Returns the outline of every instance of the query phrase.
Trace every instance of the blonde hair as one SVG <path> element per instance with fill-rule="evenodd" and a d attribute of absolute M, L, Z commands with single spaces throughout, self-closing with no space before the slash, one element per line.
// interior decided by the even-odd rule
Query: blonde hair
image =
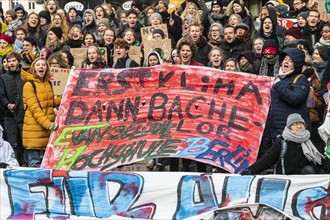
<path fill-rule="evenodd" d="M 192 18 L 193 19 L 200 24 L 201 24 L 201 17 L 198 11 L 198 8 L 196 4 L 192 2 L 189 2 L 187 6 L 186 6 L 184 11 L 183 12 L 181 16 L 182 20 L 183 20 L 188 17 Z M 195 10 L 195 15 L 192 17 L 189 16 L 191 15 L 188 15 L 187 11 L 190 5 L 194 6 Z"/>
<path fill-rule="evenodd" d="M 54 19 L 56 15 L 57 16 L 61 17 L 62 23 L 61 21 L 62 37 L 63 41 L 66 42 L 68 38 L 69 27 L 65 19 L 62 15 L 63 14 L 57 13 L 55 14 L 53 19 Z M 51 22 L 51 24 L 49 25 L 48 32 L 51 28 L 56 27 L 53 24 L 53 22 Z"/>
<path fill-rule="evenodd" d="M 74 27 L 71 27 L 68 33 L 68 39 L 72 39 L 72 34 L 73 36 L 74 29 L 78 29 L 80 31 L 81 35 L 80 40 L 83 40 L 84 36 L 84 35 L 80 27 L 76 25 L 72 26 Z"/>

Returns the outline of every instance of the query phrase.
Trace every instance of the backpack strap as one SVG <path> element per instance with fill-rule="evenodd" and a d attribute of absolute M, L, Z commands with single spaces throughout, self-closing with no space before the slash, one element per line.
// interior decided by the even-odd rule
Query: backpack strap
<path fill-rule="evenodd" d="M 275 165 L 274 170 L 274 174 L 276 174 L 276 168 L 278 163 L 280 162 L 281 164 L 282 171 L 282 175 L 285 175 L 284 157 L 285 157 L 287 150 L 287 142 L 283 139 L 281 137 L 281 151 L 280 155 L 279 160 Z"/>
<path fill-rule="evenodd" d="M 125 64 L 126 68 L 130 68 L 130 64 L 132 60 L 131 58 L 128 58 L 126 62 L 126 66 Z"/>
<path fill-rule="evenodd" d="M 298 79 L 304 75 L 302 74 L 300 74 L 296 76 L 293 81 L 291 85 L 292 90 L 294 88 L 296 83 L 297 83 Z"/>
<path fill-rule="evenodd" d="M 34 90 L 34 93 L 38 102 L 40 109 L 42 109 L 40 102 L 36 94 L 36 86 L 33 80 L 29 80 L 28 83 L 29 81 L 32 85 Z"/>

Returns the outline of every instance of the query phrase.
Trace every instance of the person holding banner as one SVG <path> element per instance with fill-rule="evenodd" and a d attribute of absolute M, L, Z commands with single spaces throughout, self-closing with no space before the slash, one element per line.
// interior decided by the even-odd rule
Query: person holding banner
<path fill-rule="evenodd" d="M 306 128 L 306 123 L 300 114 L 294 113 L 287 116 L 286 125 L 280 137 L 277 137 L 275 142 L 267 153 L 241 173 L 243 175 L 256 175 L 274 166 L 274 173 L 277 174 L 287 175 L 302 174 L 315 174 L 316 171 L 312 164 L 321 165 L 325 157 L 319 152 L 310 139 L 310 132 Z"/>
<path fill-rule="evenodd" d="M 55 115 L 54 108 L 58 107 L 61 101 L 61 97 L 54 98 L 53 88 L 50 79 L 50 71 L 47 62 L 41 58 L 36 58 L 31 66 L 31 74 L 26 74 L 22 75 L 23 80 L 26 82 L 23 88 L 23 102 L 25 107 L 25 111 L 23 127 L 23 147 L 27 150 L 28 164 L 29 167 L 40 167 L 40 166 L 49 137 L 51 132 L 57 130 L 58 126 L 55 122 Z"/>

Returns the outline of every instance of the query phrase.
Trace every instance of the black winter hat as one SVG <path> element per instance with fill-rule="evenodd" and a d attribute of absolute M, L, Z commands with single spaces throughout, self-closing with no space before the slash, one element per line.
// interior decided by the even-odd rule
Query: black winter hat
<path fill-rule="evenodd" d="M 247 50 L 243 52 L 239 55 L 238 60 L 238 62 L 243 55 L 250 63 L 254 63 L 252 62 L 256 61 L 256 57 L 254 53 L 250 50 Z"/>
<path fill-rule="evenodd" d="M 274 39 L 266 39 L 264 42 L 264 44 L 262 50 L 263 52 L 264 50 L 265 49 L 269 47 L 276 49 L 278 52 L 279 50 L 278 42 Z"/>
<path fill-rule="evenodd" d="M 50 14 L 47 10 L 43 10 L 41 11 L 40 11 L 38 15 L 40 16 L 38 17 L 42 17 L 46 19 L 49 24 L 51 22 L 51 18 Z"/>
<path fill-rule="evenodd" d="M 135 6 L 136 7 L 141 11 L 143 10 L 143 5 L 141 1 L 139 0 L 134 0 L 133 2 L 132 0 L 131 6 Z"/>
<path fill-rule="evenodd" d="M 314 48 L 318 50 L 320 56 L 323 60 L 324 61 L 328 61 L 329 57 L 329 50 L 328 46 L 317 46 L 319 47 Z"/>
<path fill-rule="evenodd" d="M 211 7 L 212 9 L 213 5 L 219 5 L 222 9 L 222 0 L 213 0 L 211 3 Z"/>
<path fill-rule="evenodd" d="M 62 29 L 58 27 L 54 27 L 50 29 L 49 32 L 51 31 L 52 32 L 56 35 L 58 39 L 61 39 L 62 37 Z"/>
<path fill-rule="evenodd" d="M 222 0 L 222 6 L 228 6 L 228 5 L 230 1 L 228 0 Z"/>
<path fill-rule="evenodd" d="M 71 10 L 74 10 L 78 16 L 78 10 L 74 7 L 70 7 L 72 8 L 69 8 L 68 12 L 69 14 Z"/>

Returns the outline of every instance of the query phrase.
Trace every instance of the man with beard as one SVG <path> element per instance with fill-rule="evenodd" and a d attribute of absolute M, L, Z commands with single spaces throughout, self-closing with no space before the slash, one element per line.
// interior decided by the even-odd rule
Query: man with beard
<path fill-rule="evenodd" d="M 305 39 L 310 42 L 312 47 L 314 48 L 315 44 L 319 41 L 322 36 L 321 33 L 324 22 L 322 21 L 320 21 L 320 14 L 319 12 L 315 10 L 312 10 L 308 12 L 307 23 L 303 29 L 302 28 L 301 38 L 304 39 Z"/>
<path fill-rule="evenodd" d="M 203 33 L 203 28 L 200 24 L 195 22 L 190 26 L 189 35 L 190 38 L 198 48 L 197 54 L 194 56 L 195 61 L 202 63 L 205 66 L 207 66 L 208 62 L 209 62 L 208 55 L 210 51 L 212 48 L 207 42 L 206 38 L 202 35 Z"/>
<path fill-rule="evenodd" d="M 221 48 L 223 52 L 225 57 L 224 60 L 226 60 L 230 58 L 233 58 L 238 59 L 238 57 L 241 53 L 247 49 L 247 44 L 242 41 L 242 40 L 237 38 L 234 27 L 227 25 L 224 29 L 224 42 L 221 46 Z"/>
<path fill-rule="evenodd" d="M 7 62 L 8 62 L 9 70 L 5 74 L 1 75 L 0 80 L 0 103 L 3 107 L 5 109 L 4 114 L 5 118 L 4 119 L 5 129 L 7 137 L 7 140 L 13 148 L 19 161 L 22 161 L 23 156 L 22 137 L 22 130 L 23 124 L 24 110 L 22 100 L 22 95 L 24 83 L 21 77 L 21 72 L 22 71 L 20 64 L 20 56 L 17 52 L 12 52 L 6 56 Z"/>

